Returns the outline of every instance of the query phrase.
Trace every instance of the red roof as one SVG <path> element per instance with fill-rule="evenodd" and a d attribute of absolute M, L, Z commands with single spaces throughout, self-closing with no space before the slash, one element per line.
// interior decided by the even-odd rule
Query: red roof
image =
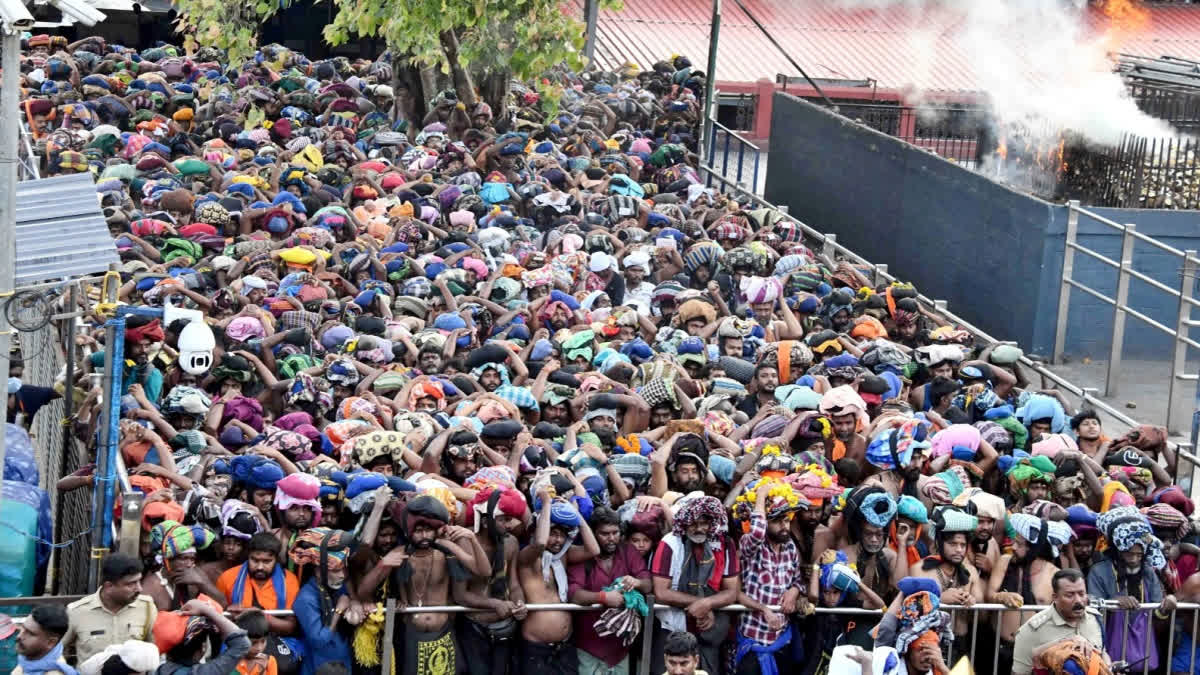
<path fill-rule="evenodd" d="M 742 0 L 811 77 L 853 80 L 876 79 L 879 88 L 901 90 L 915 85 L 929 91 L 959 92 L 976 90 L 975 79 L 968 62 L 954 38 L 962 19 L 937 10 L 920 10 L 907 5 L 878 9 L 847 9 L 834 6 L 834 0 Z M 712 0 L 625 0 L 623 11 L 601 11 L 595 59 L 605 68 L 615 68 L 629 60 L 644 68 L 675 53 L 686 54 L 697 68 L 706 69 Z M 801 75 L 766 38 L 734 2 L 724 1 L 716 76 L 718 82 L 752 83 L 762 78 L 773 79 L 779 72 L 795 78 Z M 1146 6 L 1151 18 L 1143 31 L 1118 45 L 1121 52 L 1154 57 L 1169 55 L 1200 61 L 1200 6 L 1192 5 Z M 912 42 L 914 35 L 931 36 L 934 48 L 929 63 Z M 1087 23 L 1093 30 L 1102 30 L 1108 21 L 1089 5 Z"/>

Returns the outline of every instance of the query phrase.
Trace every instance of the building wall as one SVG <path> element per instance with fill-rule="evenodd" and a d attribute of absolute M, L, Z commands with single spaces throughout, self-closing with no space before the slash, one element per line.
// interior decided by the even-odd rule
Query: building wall
<path fill-rule="evenodd" d="M 1049 357 L 1053 344 L 1067 208 L 1026 195 L 891 137 L 862 126 L 789 94 L 775 93 L 772 109 L 771 148 L 765 191 L 767 201 L 788 206 L 792 215 L 819 230 L 836 234 L 838 241 L 875 263 L 887 263 L 891 272 L 914 283 L 927 297 L 947 300 L 951 310 L 999 339 L 1017 340 L 1025 349 Z M 1066 351 L 1077 356 L 1107 357 L 1113 310 L 1079 291 L 1073 291 Z M 1200 212 L 1096 209 L 1099 214 L 1119 222 L 1136 222 L 1141 231 L 1180 249 L 1200 248 Z M 1170 342 L 1163 334 L 1130 317 L 1126 323 L 1126 355 L 1170 358 Z M 1130 283 L 1130 305 L 1173 327 L 1179 303 L 1136 279 Z M 1180 284 L 1179 264 L 1150 246 L 1140 243 L 1135 250 L 1135 268 L 1175 289 Z M 1111 267 L 1077 253 L 1074 278 L 1110 296 L 1115 295 L 1116 273 Z M 1080 225 L 1079 243 L 1116 259 L 1120 258 L 1121 234 L 1085 220 Z"/>

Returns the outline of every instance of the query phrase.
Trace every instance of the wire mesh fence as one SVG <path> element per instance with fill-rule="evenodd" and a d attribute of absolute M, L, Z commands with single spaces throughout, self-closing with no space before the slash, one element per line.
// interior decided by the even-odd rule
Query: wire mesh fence
<path fill-rule="evenodd" d="M 63 541 L 86 530 L 91 520 L 91 496 L 89 491 L 81 489 L 61 494 L 56 488 L 56 480 L 79 469 L 86 460 L 80 446 L 70 433 L 70 427 L 64 424 L 65 400 L 59 397 L 41 408 L 29 428 L 39 466 L 41 488 L 49 493 L 56 542 Z M 73 337 L 70 320 L 51 322 L 36 331 L 20 333 L 20 351 L 23 363 L 23 382 L 38 386 L 53 387 L 65 364 L 64 345 L 68 336 Z M 74 541 L 68 546 L 53 551 L 47 575 L 47 591 L 65 594 L 86 593 L 89 542 L 86 537 Z"/>

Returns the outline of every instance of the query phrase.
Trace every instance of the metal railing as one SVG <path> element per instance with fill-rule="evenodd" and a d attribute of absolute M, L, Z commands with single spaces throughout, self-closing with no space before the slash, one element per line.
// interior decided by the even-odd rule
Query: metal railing
<path fill-rule="evenodd" d="M 786 205 L 778 206 L 746 190 L 741 186 L 718 175 L 709 167 L 701 166 L 700 170 L 718 185 L 719 189 L 761 206 L 779 211 L 783 217 L 800 228 L 807 240 L 814 244 L 813 249 L 831 258 L 843 258 L 856 265 L 867 268 L 873 284 L 890 283 L 901 280 L 888 271 L 888 265 L 872 263 L 837 241 L 836 235 L 819 231 L 789 214 Z M 1081 406 L 1087 406 L 1126 427 L 1138 427 L 1140 423 L 1094 395 L 1095 390 L 1075 384 L 1027 356 L 1021 356 L 1020 365 L 1040 377 L 1043 388 L 1053 387 L 1076 398 Z M 932 299 L 918 292 L 917 300 L 929 312 L 968 331 L 977 339 L 988 345 L 1013 344 L 1009 341 L 999 340 L 952 312 L 945 300 Z M 1177 461 L 1173 481 L 1187 492 L 1194 486 L 1200 486 L 1194 477 L 1200 459 L 1192 452 L 1196 445 L 1196 435 L 1193 431 L 1192 441 L 1177 441 Z M 1064 262 L 1064 269 L 1068 269 L 1069 260 Z"/>
<path fill-rule="evenodd" d="M 746 179 L 749 179 L 749 192 L 759 194 L 760 165 L 762 152 L 759 147 L 735 131 L 726 127 L 715 120 L 711 120 L 705 163 L 719 173 L 722 178 L 736 182 L 742 189 L 746 189 Z M 707 186 L 712 187 L 711 177 Z"/>
<path fill-rule="evenodd" d="M 980 616 L 985 614 L 984 622 L 996 621 L 1001 617 L 989 615 L 1017 611 L 1025 621 L 1036 612 L 1048 609 L 1049 605 L 1034 605 L 1011 608 L 1004 605 L 979 603 L 972 605 L 941 605 L 940 609 L 950 614 L 952 626 L 956 626 L 963 613 L 969 614 L 970 629 L 964 634 L 957 635 L 947 650 L 946 661 L 952 665 L 956 656 L 966 656 L 971 664 L 976 664 L 980 646 L 978 641 Z M 385 624 L 379 645 L 394 645 L 396 616 L 433 613 L 444 614 L 482 613 L 488 610 L 456 605 L 446 605 L 419 607 L 398 607 L 394 598 L 385 602 Z M 1114 600 L 1092 604 L 1094 608 L 1102 612 L 1101 626 L 1107 626 L 1108 612 L 1124 611 L 1124 628 L 1119 653 L 1108 655 L 1115 661 L 1124 660 L 1128 650 L 1130 628 L 1136 613 L 1157 611 L 1159 604 L 1142 602 L 1136 610 L 1122 610 Z M 658 610 L 677 609 L 670 605 L 656 604 L 650 594 L 646 603 L 655 611 L 642 620 L 638 675 L 649 675 L 654 645 L 653 617 Z M 1168 618 L 1170 627 L 1166 655 L 1168 662 L 1173 658 L 1177 623 L 1181 614 L 1192 613 L 1191 635 L 1195 636 L 1200 628 L 1200 603 L 1178 603 Z M 39 604 L 66 604 L 82 598 L 77 596 L 49 596 L 0 599 L 0 607 Z M 583 612 L 605 610 L 605 605 L 581 605 L 569 603 L 526 604 L 526 609 L 531 612 L 546 611 Z M 874 609 L 813 607 L 813 614 L 820 616 L 854 616 L 881 617 L 884 610 Z M 997 672 L 1001 643 L 1001 630 L 994 629 L 991 656 L 993 673 Z M 739 603 L 714 609 L 719 612 L 742 613 L 753 610 Z M 382 672 L 391 672 L 392 650 L 384 648 L 382 652 Z M 1130 664 L 1129 672 L 1142 671 L 1143 675 L 1149 672 L 1149 661 Z M 277 616 L 294 616 L 294 611 L 286 610 L 264 610 L 265 614 Z M 1153 630 L 1147 630 L 1142 653 L 1148 653 Z M 1194 648 L 1190 653 L 1189 673 L 1195 672 L 1196 652 Z M 956 646 L 960 639 L 969 641 L 969 649 Z M 780 612 L 780 606 L 768 606 L 771 611 Z"/>
<path fill-rule="evenodd" d="M 26 124 L 20 124 L 21 136 L 18 152 L 19 157 L 18 180 L 33 180 L 40 179 L 40 157 L 34 153 L 33 147 L 30 141 L 30 134 Z"/>
<path fill-rule="evenodd" d="M 1072 289 L 1076 289 L 1112 307 L 1113 317 L 1109 357 L 1105 377 L 1105 395 L 1111 397 L 1117 395 L 1124 348 L 1126 316 L 1132 317 L 1171 337 L 1174 344 L 1168 388 L 1167 428 L 1174 433 L 1181 420 L 1176 408 L 1184 383 L 1200 381 L 1200 374 L 1183 372 L 1187 362 L 1188 346 L 1200 349 L 1200 343 L 1189 337 L 1189 328 L 1200 323 L 1191 318 L 1193 305 L 1200 305 L 1200 301 L 1194 297 L 1197 271 L 1200 260 L 1196 250 L 1180 250 L 1139 232 L 1135 224 L 1121 224 L 1081 208 L 1077 200 L 1068 203 L 1068 214 L 1053 355 L 1053 363 L 1062 363 L 1066 341 Z M 1175 326 L 1169 326 L 1128 305 L 1130 282 L 1135 278 L 1155 291 L 1173 298 L 1178 305 Z M 1180 280 L 1178 286 L 1173 288 L 1133 268 L 1136 245 L 1139 241 L 1176 259 L 1180 267 Z M 1122 237 L 1121 260 L 1114 260 L 1078 243 L 1078 229 L 1081 216 L 1120 233 Z M 1115 299 L 1074 278 L 1074 257 L 1077 252 L 1090 257 L 1116 270 L 1117 278 Z"/>
<path fill-rule="evenodd" d="M 946 107 L 924 106 L 917 108 L 900 105 L 843 102 L 838 104 L 838 112 L 853 121 L 904 141 L 971 169 L 978 169 L 984 156 L 993 150 L 988 141 L 988 129 L 982 109 L 977 107 Z"/>

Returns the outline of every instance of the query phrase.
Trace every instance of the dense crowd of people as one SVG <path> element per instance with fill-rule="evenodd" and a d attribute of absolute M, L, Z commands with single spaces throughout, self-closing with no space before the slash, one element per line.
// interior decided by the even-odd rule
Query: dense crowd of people
<path fill-rule="evenodd" d="M 216 342 L 211 370 L 197 374 L 179 364 L 186 323 L 129 315 L 123 338 L 120 454 L 144 500 L 142 550 L 106 556 L 100 590 L 66 608 L 38 607 L 18 638 L 22 672 L 286 675 L 400 673 L 632 673 L 647 641 L 651 673 L 868 673 L 945 672 L 971 643 L 977 673 L 1109 673 L 1117 660 L 1155 672 L 1187 672 L 1196 646 L 1174 604 L 1200 598 L 1193 502 L 1172 480 L 1176 457 L 1163 429 L 1146 425 L 1110 439 L 1097 415 L 1028 382 L 1016 346 L 985 346 L 920 305 L 910 284 L 875 285 L 856 267 L 806 248 L 800 228 L 781 214 L 706 187 L 695 162 L 705 76 L 679 55 L 645 70 L 548 74 L 564 95 L 548 114 L 536 90 L 515 82 L 501 110 L 438 92 L 423 120 L 408 119 L 413 94 L 396 85 L 389 60 L 311 59 L 273 44 L 245 63 L 228 63 L 212 48 L 188 55 L 169 44 L 139 51 L 101 41 L 36 35 L 24 39 L 22 115 L 51 174 L 90 173 L 121 257 L 119 303 L 200 310 Z M 59 387 L 78 402 L 74 431 L 95 451 L 105 345 L 100 312 L 94 312 L 78 380 Z M 50 395 L 10 378 L 9 393 L 27 420 Z M 92 466 L 59 480 L 59 490 L 91 489 L 97 481 Z M 999 602 L 1012 611 L 950 615 L 944 608 Z M 387 599 L 401 608 L 390 644 L 383 640 Z M 593 607 L 572 612 L 530 606 L 565 603 Z M 1102 615 L 1093 604 L 1116 599 L 1122 609 Z M 886 610 L 880 615 L 829 612 L 841 608 Z"/>

